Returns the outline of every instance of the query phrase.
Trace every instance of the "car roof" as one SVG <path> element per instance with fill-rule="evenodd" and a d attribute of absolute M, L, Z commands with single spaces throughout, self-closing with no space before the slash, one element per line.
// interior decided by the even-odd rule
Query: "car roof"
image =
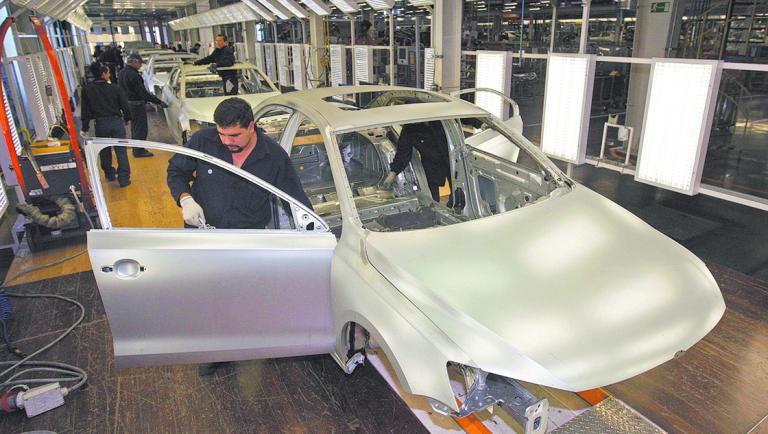
<path fill-rule="evenodd" d="M 320 88 L 282 94 L 268 99 L 264 104 L 278 104 L 294 108 L 306 113 L 310 112 L 325 121 L 326 125 L 335 131 L 340 132 L 387 124 L 406 123 L 454 117 L 468 117 L 472 116 L 487 117 L 489 113 L 475 105 L 463 100 L 434 92 L 406 87 L 369 85 L 367 86 L 348 86 Z M 341 101 L 327 101 L 330 97 L 367 92 L 387 92 L 389 91 L 402 91 L 421 94 L 431 97 L 438 97 L 441 101 L 397 105 L 355 110 L 346 108 Z"/>
<path fill-rule="evenodd" d="M 204 65 L 183 64 L 181 67 L 181 73 L 184 74 L 209 71 L 209 64 Z M 217 69 L 253 69 L 261 71 L 254 65 L 250 63 L 242 62 L 236 62 L 233 66 L 227 67 L 222 67 Z"/>

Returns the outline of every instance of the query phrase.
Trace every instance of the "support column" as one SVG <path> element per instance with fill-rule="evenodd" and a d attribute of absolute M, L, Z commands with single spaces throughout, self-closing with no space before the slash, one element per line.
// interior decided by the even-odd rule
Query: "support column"
<path fill-rule="evenodd" d="M 582 0 L 582 21 L 580 35 L 579 54 L 586 54 L 586 46 L 588 41 L 589 27 L 589 18 L 590 14 L 591 0 Z"/>
<path fill-rule="evenodd" d="M 244 30 L 243 34 L 244 44 L 246 48 L 246 56 L 248 61 L 255 64 L 255 46 L 256 38 L 255 25 L 255 21 L 248 21 L 243 23 Z M 242 61 L 246 59 L 240 59 Z"/>
<path fill-rule="evenodd" d="M 667 57 L 668 53 L 677 49 L 680 27 L 685 6 L 683 0 L 671 0 L 671 6 L 669 12 L 651 12 L 651 3 L 655 0 L 639 0 L 636 12 L 636 22 L 633 47 L 633 57 L 645 58 L 660 57 Z M 649 80 L 650 76 L 650 65 L 643 65 L 635 64 L 631 68 L 627 102 L 627 111 L 625 124 L 634 128 L 634 141 L 636 145 L 640 140 Z M 633 146 L 634 150 L 638 150 L 638 146 Z"/>
<path fill-rule="evenodd" d="M 324 26 L 324 21 L 323 17 L 314 13 L 310 13 L 309 19 L 310 31 L 310 44 L 312 76 L 316 79 L 320 79 L 320 77 L 327 77 L 323 60 L 326 59 L 328 47 L 325 37 Z M 329 80 L 326 80 L 326 85 L 330 85 Z"/>
<path fill-rule="evenodd" d="M 438 90 L 446 93 L 460 89 L 461 38 L 461 28 L 462 8 L 457 6 L 450 0 L 435 0 L 432 19 L 431 44 L 436 53 L 435 64 L 435 84 Z"/>

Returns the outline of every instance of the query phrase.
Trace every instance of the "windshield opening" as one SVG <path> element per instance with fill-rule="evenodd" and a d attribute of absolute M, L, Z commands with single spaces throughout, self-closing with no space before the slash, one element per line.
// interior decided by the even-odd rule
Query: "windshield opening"
<path fill-rule="evenodd" d="M 222 78 L 218 74 L 214 74 L 207 71 L 196 71 L 195 73 L 186 75 L 185 82 L 185 96 L 188 98 L 197 98 L 218 97 L 225 96 Z M 254 69 L 233 69 L 230 70 L 236 72 L 239 89 L 238 90 L 238 95 L 266 93 L 274 91 L 265 78 Z"/>
<path fill-rule="evenodd" d="M 401 124 L 365 129 L 336 135 L 356 208 L 364 228 L 378 232 L 401 231 L 451 225 L 510 211 L 542 201 L 562 185 L 553 174 L 506 134 L 494 127 L 488 119 L 472 118 Z"/>

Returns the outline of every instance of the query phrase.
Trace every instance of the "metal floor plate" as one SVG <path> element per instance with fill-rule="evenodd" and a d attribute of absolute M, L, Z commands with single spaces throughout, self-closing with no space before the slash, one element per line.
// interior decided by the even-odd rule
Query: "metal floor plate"
<path fill-rule="evenodd" d="M 617 399 L 609 397 L 552 432 L 559 434 L 577 434 L 590 433 L 613 434 L 655 434 L 665 432 Z"/>

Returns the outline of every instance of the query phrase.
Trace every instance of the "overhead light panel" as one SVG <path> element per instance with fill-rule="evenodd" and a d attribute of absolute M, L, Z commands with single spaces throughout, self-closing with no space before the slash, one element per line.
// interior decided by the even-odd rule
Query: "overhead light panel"
<path fill-rule="evenodd" d="M 217 25 L 229 24 L 247 21 L 252 21 L 259 18 L 254 10 L 242 3 L 236 3 L 219 8 L 209 10 L 201 13 L 188 16 L 171 21 L 168 24 L 172 30 L 177 31 Z"/>
<path fill-rule="evenodd" d="M 409 3 L 413 6 L 430 6 L 434 4 L 434 0 L 409 0 Z"/>
<path fill-rule="evenodd" d="M 561 160 L 580 165 L 585 162 L 587 137 L 590 115 L 595 63 L 594 57 L 590 55 L 565 55 L 560 54 L 548 56 L 544 104 L 544 114 L 542 122 L 542 150 L 547 154 Z"/>
<path fill-rule="evenodd" d="M 308 11 L 301 6 L 293 0 L 280 0 L 280 4 L 290 11 L 293 14 L 297 17 L 306 19 L 309 16 Z"/>
<path fill-rule="evenodd" d="M 325 4 L 323 0 L 303 0 L 303 3 L 306 5 L 314 12 L 318 15 L 328 15 L 331 13 L 331 9 Z"/>
<path fill-rule="evenodd" d="M 366 0 L 366 3 L 370 5 L 374 10 L 381 10 L 392 9 L 394 6 L 395 0 Z"/>
<path fill-rule="evenodd" d="M 506 52 L 500 51 L 478 51 L 476 59 L 476 77 L 475 88 L 489 88 L 500 92 L 508 96 L 509 94 L 511 79 L 511 61 Z M 508 116 L 508 106 L 504 100 L 498 95 L 489 92 L 477 91 L 475 97 L 475 104 L 489 112 L 495 116 L 503 120 Z"/>
<path fill-rule="evenodd" d="M 720 80 L 720 69 L 718 61 L 704 60 L 687 60 L 653 59 L 635 180 L 691 195 L 698 193 Z"/>
<path fill-rule="evenodd" d="M 242 2 L 264 18 L 269 21 L 274 21 L 276 16 L 254 0 L 242 0 Z"/>
<path fill-rule="evenodd" d="M 330 0 L 338 9 L 345 13 L 350 13 L 359 11 L 359 6 L 355 0 Z"/>
<path fill-rule="evenodd" d="M 286 20 L 290 19 L 292 16 L 290 12 L 284 7 L 275 0 L 258 0 L 261 4 L 271 11 L 274 15 L 281 19 Z"/>

